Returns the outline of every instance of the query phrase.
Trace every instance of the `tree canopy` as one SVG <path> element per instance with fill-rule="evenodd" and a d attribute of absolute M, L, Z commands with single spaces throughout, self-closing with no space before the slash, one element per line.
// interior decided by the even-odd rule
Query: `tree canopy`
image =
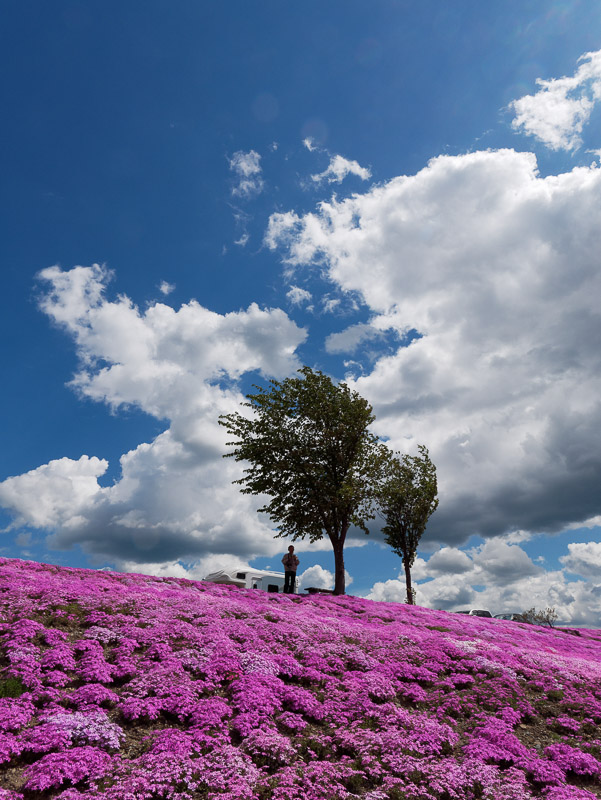
<path fill-rule="evenodd" d="M 425 530 L 428 520 L 438 506 L 436 469 L 429 456 L 426 446 L 418 445 L 419 455 L 414 456 L 404 455 L 399 458 L 391 456 L 385 471 L 385 477 L 378 490 L 378 504 L 380 512 L 386 521 L 382 529 L 386 541 L 397 555 L 401 557 L 405 572 L 407 592 L 407 603 L 414 604 L 414 594 L 411 582 L 411 567 L 413 566 L 419 541 Z"/>
<path fill-rule="evenodd" d="M 300 377 L 290 377 L 281 382 L 272 380 L 267 389 L 256 385 L 257 393 L 249 394 L 243 406 L 251 413 L 234 413 L 220 416 L 219 421 L 234 438 L 228 445 L 235 449 L 225 455 L 248 463 L 243 476 L 236 483 L 242 484 L 242 493 L 264 495 L 271 499 L 259 511 L 266 512 L 278 527 L 277 536 L 316 541 L 327 535 L 333 547 L 335 563 L 335 594 L 345 594 L 345 580 L 343 550 L 348 530 L 352 525 L 368 533 L 367 521 L 375 517 L 375 491 L 383 464 L 387 461 L 387 449 L 368 428 L 374 418 L 371 405 L 345 383 L 334 384 L 323 372 L 304 367 L 299 370 Z"/>

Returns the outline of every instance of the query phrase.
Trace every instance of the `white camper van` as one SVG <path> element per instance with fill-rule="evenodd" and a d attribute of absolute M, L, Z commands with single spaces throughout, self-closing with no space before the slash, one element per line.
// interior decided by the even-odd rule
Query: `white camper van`
<path fill-rule="evenodd" d="M 233 570 L 222 570 L 211 573 L 204 578 L 205 581 L 238 586 L 244 588 L 258 589 L 269 592 L 279 593 L 283 592 L 285 578 L 284 573 L 267 571 L 250 568 L 240 567 Z M 295 582 L 294 591 L 296 594 L 298 583 L 298 578 Z"/>

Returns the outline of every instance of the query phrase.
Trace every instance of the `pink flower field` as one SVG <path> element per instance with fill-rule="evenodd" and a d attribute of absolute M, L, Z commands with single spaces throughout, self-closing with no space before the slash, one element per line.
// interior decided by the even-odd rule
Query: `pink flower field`
<path fill-rule="evenodd" d="M 65 568 L 0 558 L 0 800 L 82 799 L 148 800 L 152 798 L 226 800 L 429 800 L 582 800 L 601 797 L 601 634 L 596 631 L 562 631 L 349 597 L 277 595 L 183 580 Z"/>

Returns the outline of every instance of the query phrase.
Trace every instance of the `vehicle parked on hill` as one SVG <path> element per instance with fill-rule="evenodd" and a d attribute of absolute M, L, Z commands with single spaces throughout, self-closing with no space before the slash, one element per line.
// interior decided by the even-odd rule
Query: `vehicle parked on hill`
<path fill-rule="evenodd" d="M 496 619 L 520 622 L 524 622 L 526 621 L 521 613 L 517 612 L 513 612 L 511 613 L 506 613 L 498 614 L 494 615 L 495 620 Z"/>
<path fill-rule="evenodd" d="M 283 592 L 285 577 L 284 573 L 272 571 L 260 570 L 251 568 L 239 567 L 232 570 L 221 570 L 213 572 L 206 576 L 203 580 L 210 582 L 237 586 L 243 588 L 248 588 L 257 589 L 269 592 L 278 593 Z M 298 585 L 298 580 L 296 578 L 293 590 L 296 594 Z"/>
<path fill-rule="evenodd" d="M 493 615 L 487 610 L 479 609 L 472 609 L 470 610 L 462 610 L 455 613 L 486 618 L 492 618 Z"/>

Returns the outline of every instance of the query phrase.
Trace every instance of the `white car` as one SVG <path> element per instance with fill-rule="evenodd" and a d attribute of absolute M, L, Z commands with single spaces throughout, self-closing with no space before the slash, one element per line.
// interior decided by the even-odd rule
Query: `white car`
<path fill-rule="evenodd" d="M 478 609 L 473 609 L 471 610 L 463 610 L 456 612 L 456 613 L 487 618 L 492 618 L 492 614 L 488 610 Z"/>

